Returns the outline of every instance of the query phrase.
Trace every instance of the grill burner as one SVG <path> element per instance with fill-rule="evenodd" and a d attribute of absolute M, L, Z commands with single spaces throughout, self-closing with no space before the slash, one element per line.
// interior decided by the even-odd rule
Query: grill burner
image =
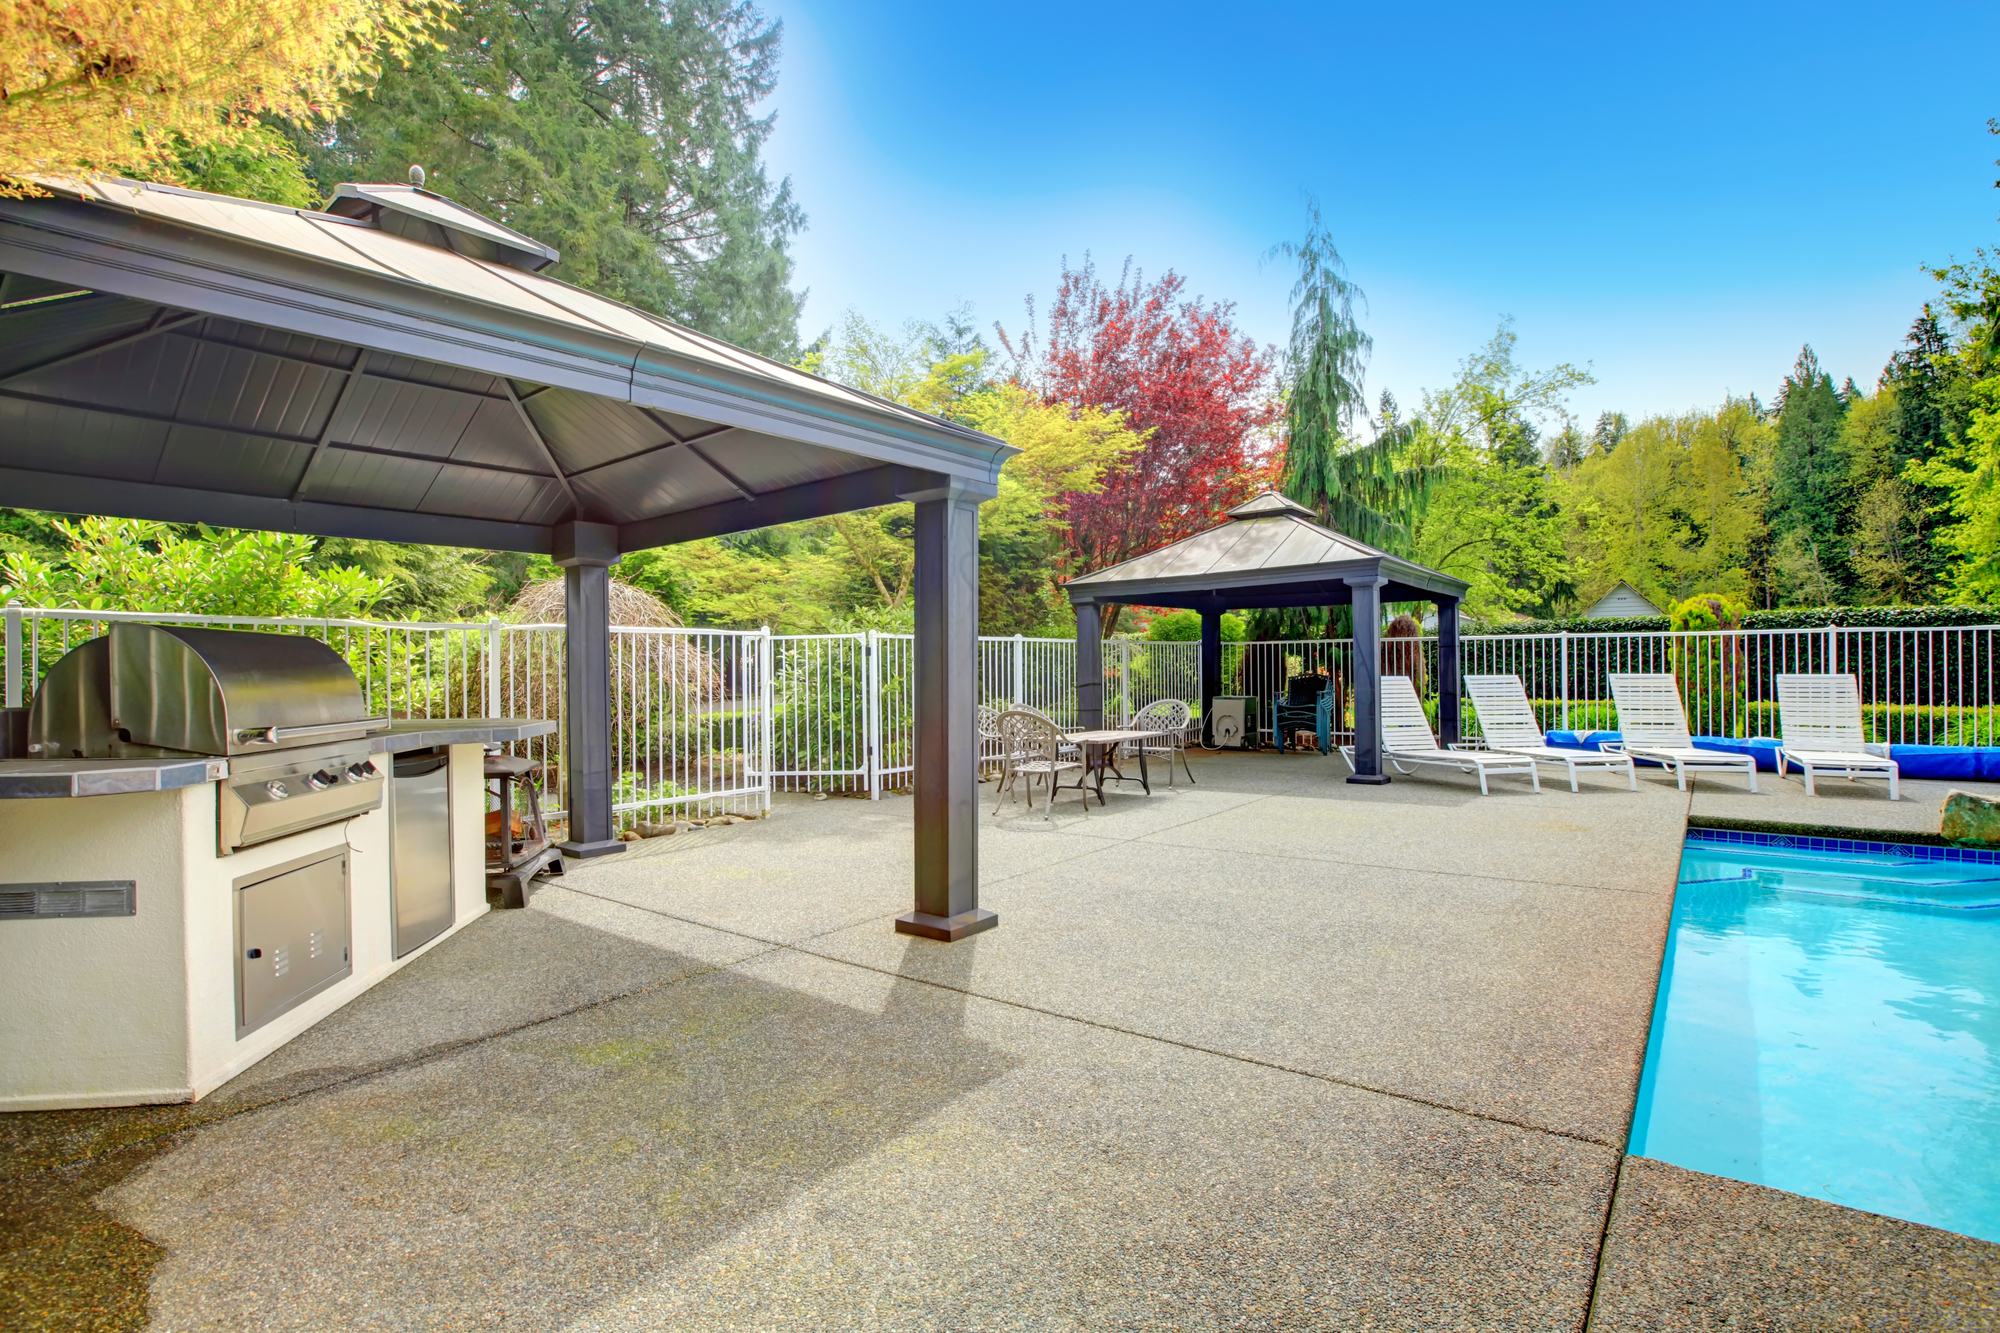
<path fill-rule="evenodd" d="M 226 755 L 230 771 L 219 795 L 219 843 L 222 853 L 352 817 L 380 804 L 386 776 L 371 757 L 367 737 L 389 728 L 389 718 L 369 716 L 354 672 L 329 646 L 301 636 L 117 623 L 108 635 L 85 643 L 58 661 L 38 688 L 28 719 L 28 753 L 33 758 L 136 758 Z"/>

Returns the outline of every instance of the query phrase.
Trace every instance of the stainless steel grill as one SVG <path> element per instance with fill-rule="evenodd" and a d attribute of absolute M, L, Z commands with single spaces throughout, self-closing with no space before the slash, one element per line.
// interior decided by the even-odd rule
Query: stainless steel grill
<path fill-rule="evenodd" d="M 302 636 L 118 623 L 107 636 L 86 642 L 56 663 L 37 690 L 28 718 L 28 756 L 50 758 L 227 757 L 230 771 L 220 788 L 218 842 L 222 853 L 355 816 L 379 805 L 387 780 L 366 739 L 390 726 L 388 717 L 369 717 L 360 685 L 346 662 L 326 644 Z"/>

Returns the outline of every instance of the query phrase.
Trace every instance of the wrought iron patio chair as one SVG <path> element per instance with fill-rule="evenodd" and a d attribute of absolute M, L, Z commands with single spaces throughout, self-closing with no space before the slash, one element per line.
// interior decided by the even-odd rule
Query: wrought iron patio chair
<path fill-rule="evenodd" d="M 1016 703 L 1010 711 L 1023 711 L 1042 718 L 1057 730 L 1060 738 L 1065 729 L 1048 713 L 1031 705 Z M 1059 756 L 1065 759 L 1074 758 L 1081 758 L 1080 747 L 1066 739 L 1059 739 Z"/>
<path fill-rule="evenodd" d="M 1080 758 L 1066 759 L 1061 756 L 1062 741 L 1060 732 L 1052 721 L 1038 712 L 1024 708 L 1015 708 L 1002 713 L 996 721 L 1001 739 L 1004 768 L 994 815 L 998 815 L 1001 803 L 1011 791 L 1015 778 L 1025 777 L 1029 811 L 1033 809 L 1033 787 L 1035 777 L 1046 778 L 1048 789 L 1045 817 L 1053 823 L 1053 799 L 1057 790 L 1069 785 L 1059 782 L 1062 773 L 1074 770 L 1079 776 L 1074 786 L 1083 798 L 1084 812 L 1088 816 L 1089 792 L 1085 782 L 1085 765 Z"/>
<path fill-rule="evenodd" d="M 977 770 L 981 781 L 985 780 L 987 773 L 997 767 L 1004 768 L 1004 752 L 998 727 L 998 720 L 1001 710 L 985 705 L 978 705 L 975 714 L 975 726 L 977 741 Z"/>
<path fill-rule="evenodd" d="M 1780 674 L 1776 676 L 1782 743 L 1777 760 L 1781 780 L 1788 776 L 1791 764 L 1801 768 L 1806 795 L 1816 797 L 1815 778 L 1821 772 L 1845 776 L 1851 781 L 1863 776 L 1887 778 L 1889 800 L 1899 800 L 1899 763 L 1868 752 L 1857 679 L 1853 674 Z"/>
<path fill-rule="evenodd" d="M 1161 699 L 1147 706 L 1132 719 L 1129 729 L 1154 733 L 1153 738 L 1131 743 L 1133 748 L 1144 752 L 1147 756 L 1165 755 L 1168 763 L 1169 786 L 1175 785 L 1174 759 L 1177 755 L 1192 784 L 1195 780 L 1186 758 L 1187 740 L 1192 718 L 1192 710 L 1185 701 L 1177 699 Z"/>
<path fill-rule="evenodd" d="M 1315 731 L 1319 753 L 1328 753 L 1332 729 L 1332 712 L 1336 692 L 1333 677 L 1317 674 L 1294 676 L 1288 681 L 1285 697 L 1275 702 L 1273 709 L 1273 729 L 1278 749 L 1284 753 L 1295 731 L 1308 728 Z"/>

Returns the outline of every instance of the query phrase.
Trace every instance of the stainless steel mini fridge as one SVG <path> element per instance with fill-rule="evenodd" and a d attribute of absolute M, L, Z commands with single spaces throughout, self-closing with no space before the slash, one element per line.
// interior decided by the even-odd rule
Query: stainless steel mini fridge
<path fill-rule="evenodd" d="M 399 958 L 434 938 L 452 924 L 454 913 L 446 750 L 441 747 L 397 753 L 393 757 L 390 810 L 393 847 L 394 953 Z"/>

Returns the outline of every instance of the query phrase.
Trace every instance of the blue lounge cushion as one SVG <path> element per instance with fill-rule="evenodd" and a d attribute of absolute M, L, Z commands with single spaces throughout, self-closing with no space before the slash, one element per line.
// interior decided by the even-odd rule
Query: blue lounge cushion
<path fill-rule="evenodd" d="M 1692 740 L 1695 748 L 1753 756 L 1759 771 L 1777 772 L 1777 754 L 1783 743 L 1777 739 L 1764 737 L 1742 739 L 1711 736 L 1694 736 Z"/>
<path fill-rule="evenodd" d="M 1901 776 L 1907 778 L 1953 780 L 2000 780 L 2000 749 L 1988 747 L 1913 745 L 1891 745 L 1888 756 L 1897 762 Z"/>

